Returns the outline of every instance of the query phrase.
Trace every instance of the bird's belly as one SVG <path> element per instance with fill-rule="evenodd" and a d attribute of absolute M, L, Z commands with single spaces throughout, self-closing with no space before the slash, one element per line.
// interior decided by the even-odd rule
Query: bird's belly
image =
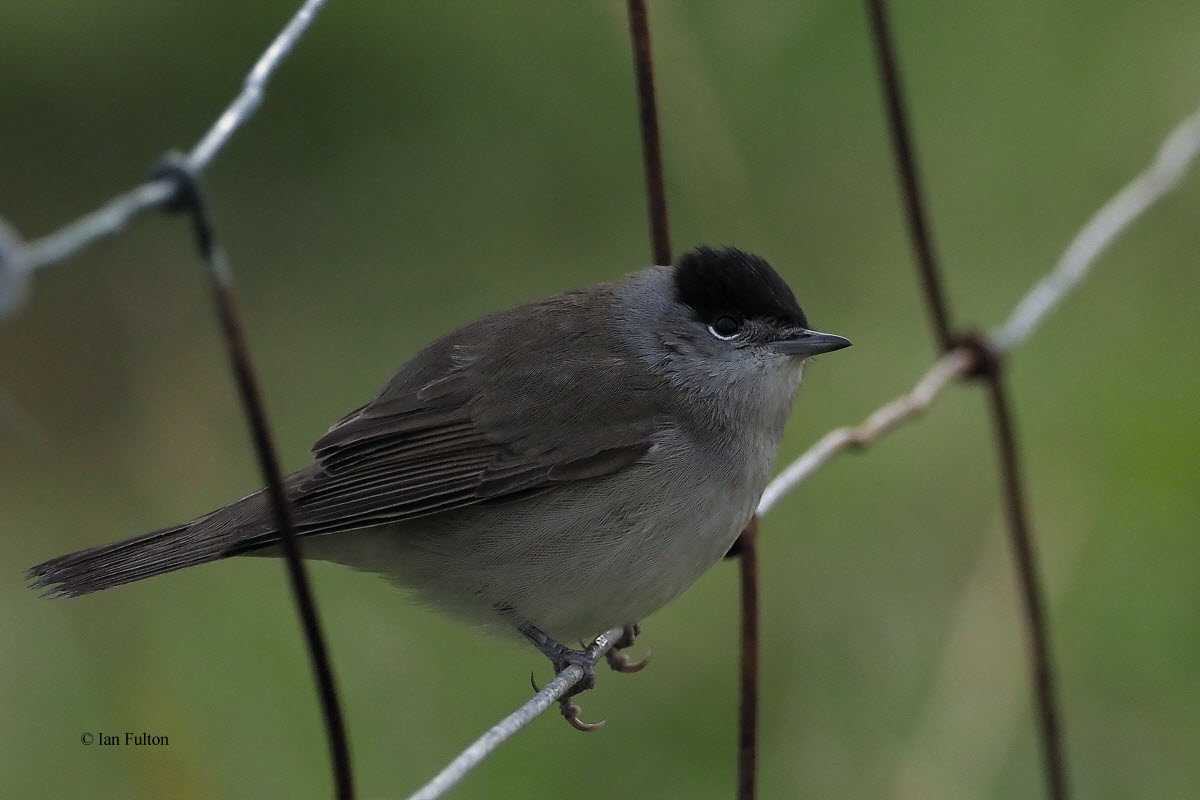
<path fill-rule="evenodd" d="M 767 464 L 731 469 L 727 459 L 703 465 L 690 453 L 669 451 L 616 474 L 569 485 L 524 500 L 470 507 L 398 525 L 333 536 L 306 549 L 311 555 L 383 574 L 416 590 L 421 599 L 488 627 L 509 628 L 515 623 L 530 622 L 561 642 L 592 636 L 608 628 L 638 621 L 673 599 L 723 556 L 751 515 L 766 476 Z"/>

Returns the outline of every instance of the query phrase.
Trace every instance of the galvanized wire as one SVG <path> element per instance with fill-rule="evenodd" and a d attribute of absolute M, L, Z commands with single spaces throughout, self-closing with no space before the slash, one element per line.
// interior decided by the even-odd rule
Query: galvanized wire
<path fill-rule="evenodd" d="M 174 196 L 175 186 L 169 179 L 152 179 L 111 199 L 99 208 L 43 237 L 24 243 L 12 232 L 6 238 L 0 230 L 0 319 L 16 310 L 17 287 L 25 288 L 29 273 L 60 263 L 100 240 L 118 233 L 133 219 L 148 210 L 162 206 Z M 195 174 L 202 172 L 229 142 L 236 131 L 253 116 L 262 102 L 270 80 L 279 66 L 307 31 L 327 0 L 306 0 L 267 48 L 247 75 L 240 92 L 218 117 L 186 157 L 187 167 Z"/>

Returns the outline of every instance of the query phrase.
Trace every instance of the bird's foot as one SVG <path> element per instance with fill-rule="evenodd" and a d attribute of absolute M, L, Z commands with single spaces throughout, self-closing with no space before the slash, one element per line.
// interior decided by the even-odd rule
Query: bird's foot
<path fill-rule="evenodd" d="M 574 650 L 559 643 L 531 625 L 521 626 L 521 632 L 545 655 L 551 660 L 557 674 L 571 666 L 576 666 L 582 669 L 583 677 L 571 687 L 567 691 L 559 700 L 560 708 L 565 719 L 578 730 L 588 732 L 597 730 L 605 725 L 605 720 L 595 723 L 584 722 L 580 717 L 581 709 L 572 699 L 575 695 L 595 687 L 595 659 L 590 653 L 583 650 Z M 535 683 L 531 673 L 531 683 L 535 691 L 540 691 Z"/>
<path fill-rule="evenodd" d="M 643 669 L 651 660 L 652 650 L 648 650 L 645 656 L 638 661 L 632 661 L 624 651 L 628 648 L 633 646 L 637 637 L 640 633 L 640 623 L 634 623 L 624 626 L 622 638 L 614 643 L 612 647 L 606 654 L 606 659 L 609 665 L 613 670 L 624 673 L 634 673 Z"/>
<path fill-rule="evenodd" d="M 555 652 L 547 654 L 553 664 L 556 673 L 560 673 L 571 666 L 579 666 L 583 671 L 583 677 L 565 692 L 564 699 L 594 688 L 596 679 L 595 672 L 595 659 L 586 650 L 574 650 L 559 644 L 555 643 Z"/>

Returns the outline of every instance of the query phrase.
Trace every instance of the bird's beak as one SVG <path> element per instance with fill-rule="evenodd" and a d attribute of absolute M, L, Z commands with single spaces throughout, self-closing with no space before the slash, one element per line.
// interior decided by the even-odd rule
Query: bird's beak
<path fill-rule="evenodd" d="M 842 336 L 803 329 L 795 329 L 785 338 L 773 342 L 771 346 L 778 352 L 787 355 L 810 356 L 835 351 L 851 346 L 851 342 Z"/>

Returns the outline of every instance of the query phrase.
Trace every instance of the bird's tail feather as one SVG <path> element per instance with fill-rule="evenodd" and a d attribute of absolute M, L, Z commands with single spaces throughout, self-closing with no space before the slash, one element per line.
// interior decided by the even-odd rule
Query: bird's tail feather
<path fill-rule="evenodd" d="M 43 588 L 48 596 L 70 597 L 82 595 L 219 559 L 227 554 L 228 540 L 225 536 L 213 536 L 207 516 L 191 522 L 154 531 L 122 541 L 86 549 L 51 559 L 26 570 L 34 588 Z"/>

